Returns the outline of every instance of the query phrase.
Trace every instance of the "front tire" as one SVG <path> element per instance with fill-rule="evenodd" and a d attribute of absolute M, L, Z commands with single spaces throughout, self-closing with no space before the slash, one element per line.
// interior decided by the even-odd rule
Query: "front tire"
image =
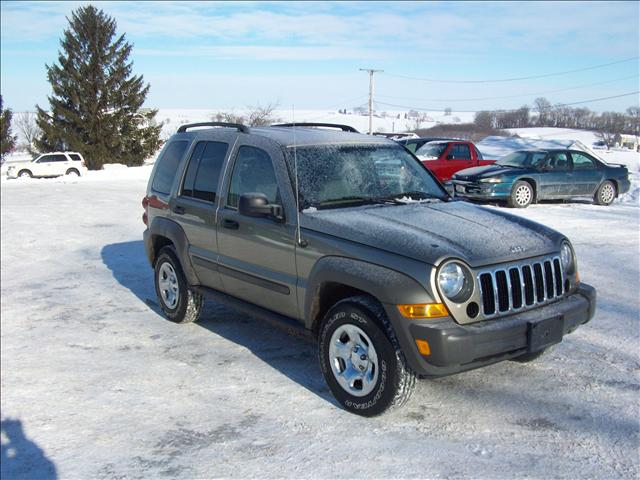
<path fill-rule="evenodd" d="M 186 279 L 174 248 L 169 245 L 160 250 L 154 266 L 154 272 L 155 286 L 160 306 L 167 318 L 175 323 L 188 323 L 198 321 L 204 304 L 204 297 L 190 288 Z"/>
<path fill-rule="evenodd" d="M 530 183 L 523 181 L 517 181 L 514 185 L 512 189 L 511 194 L 507 201 L 509 207 L 514 208 L 525 208 L 529 206 L 532 202 L 534 197 L 534 192 L 532 187 Z"/>
<path fill-rule="evenodd" d="M 33 176 L 31 171 L 24 169 L 26 170 L 22 170 L 18 173 L 18 177 L 21 178 L 32 178 Z"/>
<path fill-rule="evenodd" d="M 594 203 L 598 205 L 608 206 L 612 204 L 616 197 L 616 187 L 611 181 L 607 180 L 601 184 L 596 193 L 594 197 Z"/>
<path fill-rule="evenodd" d="M 339 302 L 328 311 L 321 325 L 318 346 L 319 360 L 325 380 L 337 401 L 348 411 L 367 417 L 378 415 L 390 408 L 395 408 L 404 405 L 410 397 L 415 385 L 415 374 L 407 364 L 386 314 L 380 304 L 369 297 L 350 297 Z"/>

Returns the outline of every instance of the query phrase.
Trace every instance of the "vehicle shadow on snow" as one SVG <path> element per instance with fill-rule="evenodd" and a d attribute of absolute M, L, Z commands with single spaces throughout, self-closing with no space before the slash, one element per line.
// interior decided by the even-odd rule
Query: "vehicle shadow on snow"
<path fill-rule="evenodd" d="M 6 418 L 0 422 L 0 429 L 2 436 L 2 442 L 0 448 L 0 477 L 4 479 L 19 478 L 58 479 L 57 470 L 54 463 L 47 457 L 39 446 L 25 436 L 22 422 L 16 419 Z"/>
<path fill-rule="evenodd" d="M 292 335 L 271 324 L 250 317 L 217 303 L 208 301 L 206 305 L 198 325 L 221 337 L 247 349 L 258 358 L 290 379 L 326 401 L 338 406 L 325 383 L 318 363 L 316 347 L 312 341 Z"/>
<path fill-rule="evenodd" d="M 143 302 L 153 307 L 149 302 L 155 300 L 155 292 L 153 284 L 153 274 L 146 255 L 143 240 L 125 242 L 110 244 L 104 246 L 101 251 L 101 257 L 103 262 L 109 269 L 112 273 L 115 279 L 123 286 L 127 288 L 137 297 Z M 155 308 L 158 312 L 160 308 Z"/>
<path fill-rule="evenodd" d="M 337 405 L 325 384 L 318 363 L 315 345 L 307 340 L 293 336 L 271 325 L 249 317 L 215 302 L 207 301 L 198 325 L 221 337 L 244 347 L 251 351 L 255 356 L 322 399 Z M 145 254 L 143 242 L 139 240 L 105 245 L 101 252 L 102 261 L 109 269 L 118 283 L 127 288 L 139 299 L 158 314 L 162 315 L 156 299 L 152 271 Z"/>

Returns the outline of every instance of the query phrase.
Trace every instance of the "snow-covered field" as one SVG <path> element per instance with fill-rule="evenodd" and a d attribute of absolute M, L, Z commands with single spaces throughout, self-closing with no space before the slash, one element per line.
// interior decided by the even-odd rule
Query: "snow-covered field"
<path fill-rule="evenodd" d="M 508 362 L 443 379 L 419 382 L 411 401 L 404 409 L 378 418 L 363 419 L 338 409 L 323 381 L 313 345 L 210 302 L 200 324 L 177 325 L 165 320 L 151 301 L 155 300 L 151 271 L 144 254 L 140 203 L 151 167 L 146 168 L 112 168 L 80 178 L 3 180 L 1 190 L 1 342 L 2 478 L 115 478 L 202 477 L 319 478 L 331 477 L 388 478 L 426 477 L 435 478 L 639 478 L 640 306 L 640 209 L 637 200 L 621 199 L 608 209 L 584 202 L 543 204 L 512 212 L 546 224 L 568 235 L 577 250 L 581 279 L 599 289 L 597 316 L 536 363 L 525 365 Z M 623 152 L 618 156 L 636 172 L 634 182 L 637 193 L 637 154 Z"/>
<path fill-rule="evenodd" d="M 351 126 L 362 132 L 368 132 L 369 118 L 367 114 L 357 114 L 353 112 L 349 105 L 344 105 L 348 113 L 344 114 L 338 113 L 337 109 L 333 111 L 314 110 L 278 109 L 273 112 L 273 117 L 283 122 L 318 122 L 344 124 Z M 163 123 L 163 135 L 168 136 L 175 132 L 181 124 L 213 120 L 212 116 L 219 112 L 227 112 L 246 116 L 251 109 L 222 109 L 218 110 L 160 109 L 157 115 L 157 120 Z M 401 132 L 416 129 L 416 120 L 411 118 L 405 118 L 406 111 L 390 111 L 385 112 L 377 111 L 372 121 L 374 132 Z M 418 112 L 425 119 L 419 123 L 419 128 L 429 128 L 441 123 L 458 123 L 473 122 L 474 113 L 468 112 L 454 112 L 450 115 L 446 115 L 441 111 Z"/>

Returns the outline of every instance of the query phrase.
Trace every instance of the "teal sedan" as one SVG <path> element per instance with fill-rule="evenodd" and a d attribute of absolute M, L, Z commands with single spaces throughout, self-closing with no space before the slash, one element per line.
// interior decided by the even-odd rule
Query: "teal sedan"
<path fill-rule="evenodd" d="M 594 203 L 601 205 L 610 205 L 616 197 L 628 191 L 630 187 L 629 175 L 626 166 L 608 164 L 583 151 L 564 149 L 555 150 L 523 150 L 514 152 L 498 160 L 495 164 L 462 170 L 454 175 L 452 180 L 455 197 L 474 200 L 506 201 L 510 207 L 523 208 L 540 200 L 580 197 L 588 197 L 593 199 Z"/>

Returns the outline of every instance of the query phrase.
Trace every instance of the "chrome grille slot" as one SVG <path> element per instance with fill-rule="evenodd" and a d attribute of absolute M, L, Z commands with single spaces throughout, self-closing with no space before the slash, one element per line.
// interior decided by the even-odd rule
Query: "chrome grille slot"
<path fill-rule="evenodd" d="M 551 262 L 546 260 L 544 263 L 544 269 L 546 289 L 546 298 L 553 298 L 555 295 L 554 289 L 555 283 L 554 278 L 554 274 Z"/>
<path fill-rule="evenodd" d="M 486 319 L 503 313 L 525 310 L 553 300 L 558 297 L 563 295 L 563 286 L 564 280 L 559 257 L 552 257 L 539 260 L 501 266 L 488 270 L 484 270 L 477 273 L 477 279 L 482 300 L 483 314 Z"/>
<path fill-rule="evenodd" d="M 561 270 L 560 260 L 558 259 L 554 259 L 555 284 L 556 288 L 556 295 L 562 295 L 563 291 L 562 271 Z"/>
<path fill-rule="evenodd" d="M 498 293 L 498 308 L 500 312 L 509 311 L 509 301 L 510 293 L 508 287 L 506 278 L 506 274 L 504 270 L 500 270 L 495 273 L 495 277 Z"/>
<path fill-rule="evenodd" d="M 495 298 L 493 294 L 493 282 L 491 274 L 485 273 L 480 276 L 480 281 L 481 293 L 483 301 L 483 308 L 486 315 L 491 315 L 495 313 Z"/>
<path fill-rule="evenodd" d="M 509 271 L 509 276 L 511 285 L 511 289 L 513 301 L 513 308 L 517 309 L 522 307 L 523 286 L 520 280 L 520 270 L 512 267 Z"/>
<path fill-rule="evenodd" d="M 526 305 L 533 305 L 534 301 L 534 286 L 532 273 L 530 265 L 525 265 L 522 269 L 524 280 L 523 280 L 525 292 L 525 301 Z"/>
<path fill-rule="evenodd" d="M 535 290 L 536 294 L 537 302 L 543 302 L 545 298 L 545 294 L 544 277 L 542 273 L 542 267 L 540 263 L 535 263 L 533 266 L 535 285 Z"/>

